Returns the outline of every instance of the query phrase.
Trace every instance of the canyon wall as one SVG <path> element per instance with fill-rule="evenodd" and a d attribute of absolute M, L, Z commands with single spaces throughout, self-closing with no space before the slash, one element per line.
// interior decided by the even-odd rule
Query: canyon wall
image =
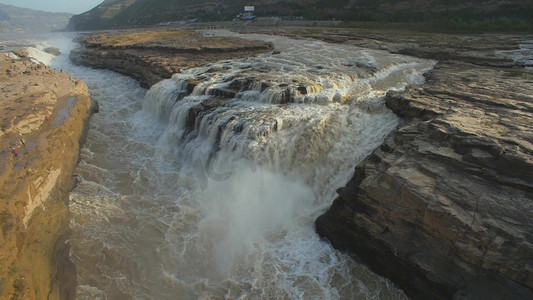
<path fill-rule="evenodd" d="M 338 188 L 338 196 L 329 210 L 316 220 L 316 231 L 337 246 L 359 256 L 375 271 L 392 279 L 411 296 L 418 299 L 531 299 L 533 295 L 533 222 L 533 128 L 532 124 L 533 98 L 530 91 L 533 86 L 533 74 L 524 68 L 500 68 L 483 66 L 457 61 L 441 61 L 426 76 L 426 83 L 418 87 L 412 87 L 403 92 L 389 92 L 386 98 L 387 106 L 403 118 L 403 122 L 364 163 L 356 167 L 353 179 L 344 187 Z"/>
<path fill-rule="evenodd" d="M 69 222 L 68 195 L 74 183 L 73 171 L 78 160 L 81 145 L 89 116 L 93 108 L 87 86 L 81 81 L 73 79 L 69 74 L 56 71 L 29 57 L 27 51 L 5 54 L 0 54 L 0 81 L 2 85 L 0 97 L 1 110 L 0 155 L 0 299 L 73 299 L 76 279 L 74 267 L 69 261 L 68 234 Z"/>

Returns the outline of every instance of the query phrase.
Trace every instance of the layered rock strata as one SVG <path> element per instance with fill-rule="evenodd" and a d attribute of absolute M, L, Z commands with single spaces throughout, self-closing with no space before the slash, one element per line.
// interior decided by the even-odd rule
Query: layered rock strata
<path fill-rule="evenodd" d="M 533 73 L 525 69 L 496 68 L 457 61 L 441 61 L 426 76 L 426 83 L 422 86 L 410 88 L 403 92 L 389 92 L 386 98 L 387 106 L 403 118 L 403 122 L 365 162 L 356 167 L 354 176 L 347 186 L 338 189 L 338 196 L 329 210 L 316 221 L 316 231 L 338 247 L 356 254 L 374 270 L 392 279 L 415 299 L 533 299 L 533 292 L 533 94 Z"/>
<path fill-rule="evenodd" d="M 12 54 L 0 54 L 0 79 L 1 84 L 0 103 L 1 111 L 0 156 L 0 299 L 72 299 L 75 286 L 75 275 L 73 267 L 68 258 L 68 225 L 69 221 L 68 194 L 74 184 L 72 174 L 78 159 L 80 145 L 91 109 L 91 103 L 87 86 L 83 82 L 72 79 L 69 74 L 56 71 L 28 57 L 20 57 Z M 24 51 L 18 51 L 18 55 L 24 55 Z"/>
<path fill-rule="evenodd" d="M 228 37 L 204 37 L 200 32 L 177 30 L 175 31 L 146 31 L 92 34 L 81 37 L 80 42 L 83 47 L 71 51 L 71 60 L 77 64 L 98 68 L 109 69 L 136 79 L 145 87 L 149 87 L 163 79 L 169 78 L 174 74 L 179 72 L 182 68 L 199 66 L 206 63 L 226 59 L 249 56 L 258 53 L 266 52 L 273 49 L 273 45 L 269 43 Z"/>

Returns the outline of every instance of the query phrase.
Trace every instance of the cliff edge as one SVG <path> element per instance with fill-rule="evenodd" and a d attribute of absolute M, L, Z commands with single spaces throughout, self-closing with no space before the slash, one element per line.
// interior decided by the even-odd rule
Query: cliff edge
<path fill-rule="evenodd" d="M 387 106 L 402 118 L 402 124 L 363 163 L 356 167 L 353 179 L 345 186 L 337 190 L 338 195 L 330 209 L 316 220 L 316 231 L 337 247 L 356 254 L 376 272 L 390 278 L 405 290 L 408 295 L 416 299 L 532 299 L 533 295 L 533 113 L 533 71 L 520 67 L 511 67 L 503 60 L 494 60 L 495 51 L 480 44 L 469 48 L 425 44 L 413 47 L 413 41 L 407 46 L 373 39 L 372 43 L 396 52 L 407 52 L 439 60 L 435 68 L 426 75 L 426 84 L 400 92 L 389 92 L 386 98 Z M 484 49 L 486 58 L 479 49 Z"/>
<path fill-rule="evenodd" d="M 0 81 L 2 85 L 0 96 L 1 113 L 0 154 L 0 299 L 73 299 L 75 283 L 74 268 L 68 258 L 68 225 L 69 221 L 68 194 L 74 184 L 72 173 L 78 159 L 80 145 L 91 109 L 91 102 L 87 86 L 81 81 L 73 80 L 69 74 L 56 71 L 28 57 L 28 53 L 22 50 L 7 54 L 0 54 Z"/>

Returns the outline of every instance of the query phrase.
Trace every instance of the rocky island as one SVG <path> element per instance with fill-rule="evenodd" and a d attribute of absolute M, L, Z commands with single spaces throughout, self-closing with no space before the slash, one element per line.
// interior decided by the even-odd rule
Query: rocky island
<path fill-rule="evenodd" d="M 0 79 L 1 84 L 0 103 L 1 110 L 0 153 L 0 254 L 0 299 L 63 299 L 72 298 L 75 285 L 75 273 L 69 260 L 68 233 L 69 216 L 68 205 L 68 195 L 74 183 L 72 173 L 78 160 L 79 152 L 90 113 L 93 109 L 87 86 L 81 81 L 72 78 L 69 74 L 57 71 L 31 58 L 26 50 L 0 54 Z"/>
<path fill-rule="evenodd" d="M 432 35 L 400 31 L 326 29 L 276 28 L 275 34 L 319 39 L 334 43 L 347 43 L 369 48 L 433 59 L 438 63 L 426 76 L 426 83 L 400 92 L 389 92 L 386 98 L 387 106 L 403 119 L 401 124 L 363 163 L 357 166 L 352 180 L 338 190 L 339 195 L 329 210 L 316 221 L 316 231 L 335 246 L 355 255 L 377 272 L 393 280 L 410 296 L 419 299 L 506 298 L 531 299 L 533 287 L 533 223 L 532 197 L 533 185 L 533 96 L 533 72 L 501 53 L 519 48 L 520 37 L 499 35 L 487 36 Z M 149 86 L 186 66 L 196 65 L 208 59 L 217 60 L 225 57 L 272 50 L 268 44 L 248 42 L 240 47 L 230 46 L 213 47 L 189 41 L 196 33 L 143 32 L 139 33 L 105 34 L 90 35 L 82 38 L 83 48 L 72 53 L 75 62 L 95 67 L 112 69 L 139 79 L 143 85 Z M 272 32 L 272 28 L 247 27 L 236 30 L 243 32 Z M 162 42 L 153 42 L 160 37 L 164 37 Z"/>

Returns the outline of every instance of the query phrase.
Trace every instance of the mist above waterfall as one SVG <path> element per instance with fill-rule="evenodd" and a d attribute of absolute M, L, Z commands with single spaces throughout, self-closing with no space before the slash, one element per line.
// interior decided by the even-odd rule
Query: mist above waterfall
<path fill-rule="evenodd" d="M 305 220 L 299 220 L 309 215 L 307 202 L 313 202 L 314 198 L 312 190 L 301 181 L 263 169 L 245 169 L 237 171 L 230 179 L 223 181 L 210 181 L 207 188 L 200 195 L 208 212 L 206 219 L 201 223 L 211 231 L 215 263 L 220 271 L 228 272 L 235 261 L 246 255 L 261 243 L 273 242 L 277 239 L 283 238 L 287 231 Z"/>

